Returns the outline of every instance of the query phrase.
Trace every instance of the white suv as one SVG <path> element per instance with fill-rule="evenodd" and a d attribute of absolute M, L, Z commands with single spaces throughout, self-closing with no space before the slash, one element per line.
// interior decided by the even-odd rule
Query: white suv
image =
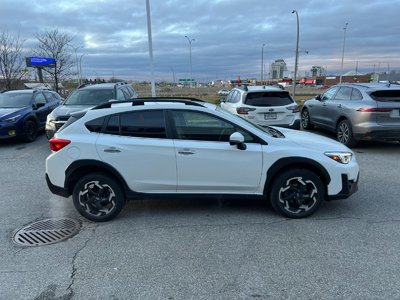
<path fill-rule="evenodd" d="M 353 152 L 345 146 L 333 140 L 310 133 L 286 129 L 263 128 L 225 111 L 213 104 L 191 99 L 142 98 L 130 101 L 105 103 L 85 112 L 75 113 L 50 141 L 51 154 L 46 161 L 46 181 L 52 193 L 66 197 L 72 196 L 75 207 L 86 218 L 95 221 L 106 221 L 115 217 L 122 209 L 126 200 L 146 197 L 187 195 L 216 196 L 250 196 L 268 199 L 276 211 L 287 217 L 298 218 L 309 216 L 317 210 L 323 200 L 342 199 L 348 197 L 357 190 L 359 168 Z"/>
<path fill-rule="evenodd" d="M 222 99 L 220 106 L 224 109 L 234 114 L 236 114 L 252 122 L 261 126 L 274 126 L 285 127 L 293 129 L 300 129 L 300 108 L 292 98 L 288 92 L 277 87 L 267 86 L 244 86 L 233 88 L 230 92 L 227 97 Z"/>

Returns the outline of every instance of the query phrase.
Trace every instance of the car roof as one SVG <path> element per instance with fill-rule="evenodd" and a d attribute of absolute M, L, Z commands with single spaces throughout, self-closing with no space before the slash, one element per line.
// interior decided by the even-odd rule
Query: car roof
<path fill-rule="evenodd" d="M 78 88 L 79 90 L 94 89 L 92 90 L 105 89 L 112 89 L 117 86 L 119 85 L 124 86 L 126 85 L 129 86 L 129 84 L 125 82 L 119 82 L 117 83 L 103 83 L 93 84 L 83 85 Z"/>
<path fill-rule="evenodd" d="M 281 88 L 273 86 L 248 86 L 245 88 L 239 87 L 235 87 L 238 89 L 249 92 L 254 92 L 271 91 L 278 91 L 282 92 L 283 90 Z"/>
<path fill-rule="evenodd" d="M 400 85 L 395 84 L 379 83 L 351 83 L 347 84 L 343 84 L 338 86 L 351 86 L 365 89 L 366 90 L 381 90 L 396 89 L 396 90 L 400 89 Z"/>
<path fill-rule="evenodd" d="M 7 90 L 2 93 L 22 93 L 31 94 L 39 90 L 35 90 L 25 89 L 27 90 L 23 89 L 25 90 Z"/>

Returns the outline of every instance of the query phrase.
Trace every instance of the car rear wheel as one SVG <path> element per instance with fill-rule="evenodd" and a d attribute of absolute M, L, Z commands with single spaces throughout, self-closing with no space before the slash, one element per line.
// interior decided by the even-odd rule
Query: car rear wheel
<path fill-rule="evenodd" d="M 314 127 L 310 122 L 310 118 L 308 109 L 304 108 L 301 113 L 301 127 L 304 129 L 310 130 L 311 129 Z"/>
<path fill-rule="evenodd" d="M 37 126 L 35 122 L 31 120 L 27 120 L 24 125 L 23 128 L 23 140 L 26 142 L 32 142 L 35 140 L 36 140 L 38 134 L 38 130 Z"/>
<path fill-rule="evenodd" d="M 274 180 L 270 195 L 270 201 L 273 208 L 285 217 L 294 218 L 303 218 L 311 215 L 318 209 L 325 197 L 325 191 L 324 186 L 319 177 L 314 173 L 306 169 L 292 169 L 282 173 Z"/>
<path fill-rule="evenodd" d="M 105 174 L 99 173 L 93 173 L 88 175 L 87 175 L 80 179 L 75 186 L 73 192 L 73 202 L 75 207 L 82 216 L 92 221 L 101 222 L 109 221 L 117 216 L 125 205 L 125 200 L 124 195 L 119 185 L 112 178 Z"/>
<path fill-rule="evenodd" d="M 353 133 L 352 128 L 350 122 L 346 119 L 343 120 L 338 123 L 336 132 L 337 136 L 337 140 L 348 147 L 354 147 L 357 145 L 358 141 L 353 137 Z"/>

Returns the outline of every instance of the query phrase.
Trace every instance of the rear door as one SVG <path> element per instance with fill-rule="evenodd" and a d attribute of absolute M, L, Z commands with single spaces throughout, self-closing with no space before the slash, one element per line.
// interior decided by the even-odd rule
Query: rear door
<path fill-rule="evenodd" d="M 126 181 L 131 190 L 138 192 L 157 193 L 167 193 L 176 192 L 176 162 L 174 145 L 172 140 L 167 138 L 164 114 L 163 110 L 150 110 L 146 111 L 137 111 L 118 114 L 110 116 L 104 132 L 100 134 L 96 144 L 97 150 L 102 160 L 117 169 Z"/>
<path fill-rule="evenodd" d="M 388 89 L 386 90 L 380 90 L 370 93 L 371 98 L 376 101 L 378 110 L 376 114 L 377 119 L 377 123 L 381 125 L 396 126 L 400 126 L 400 89 Z"/>

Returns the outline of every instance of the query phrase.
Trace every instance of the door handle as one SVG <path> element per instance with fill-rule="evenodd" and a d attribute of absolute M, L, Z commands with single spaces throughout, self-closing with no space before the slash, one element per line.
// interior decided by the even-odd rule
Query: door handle
<path fill-rule="evenodd" d="M 179 149 L 178 154 L 185 155 L 193 155 L 194 153 L 193 151 L 186 149 L 182 149 L 184 150 L 180 150 Z"/>
<path fill-rule="evenodd" d="M 340 108 L 342 107 L 340 103 L 337 107 Z"/>
<path fill-rule="evenodd" d="M 107 148 L 103 150 L 104 152 L 111 153 L 117 153 L 122 152 L 118 149 L 113 147 L 114 148 Z"/>

